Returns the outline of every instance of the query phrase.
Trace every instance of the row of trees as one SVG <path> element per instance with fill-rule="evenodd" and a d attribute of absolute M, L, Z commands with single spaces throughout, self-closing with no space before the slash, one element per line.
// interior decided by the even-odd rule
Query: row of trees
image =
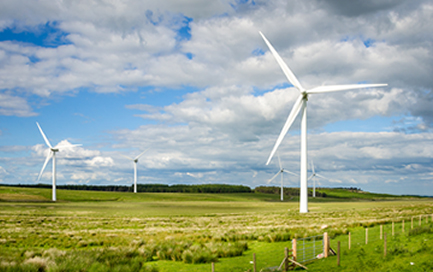
<path fill-rule="evenodd" d="M 280 194 L 281 187 L 271 186 L 259 186 L 254 189 L 255 193 L 275 194 Z M 286 188 L 285 186 L 284 191 L 284 195 L 287 196 L 299 196 L 300 192 L 300 188 Z M 327 195 L 326 193 L 322 192 L 320 192 L 316 190 L 316 197 L 326 197 Z M 308 196 L 312 196 L 313 194 L 312 190 L 308 190 Z"/>
<path fill-rule="evenodd" d="M 255 191 L 250 188 L 251 187 L 240 185 L 212 184 L 200 185 L 176 185 L 154 184 L 137 184 L 137 192 L 165 192 L 192 193 L 251 193 Z M 56 189 L 75 190 L 98 191 L 133 192 L 133 185 L 129 186 L 111 185 L 57 185 Z M 37 188 L 52 188 L 52 185 L 46 184 L 20 184 L 16 185 L 5 185 L 8 186 L 16 187 Z"/>
<path fill-rule="evenodd" d="M 213 184 L 197 185 L 175 185 L 153 184 L 137 184 L 137 192 L 168 192 L 191 193 L 251 193 L 255 191 L 250 188 L 251 187 L 240 185 Z"/>
<path fill-rule="evenodd" d="M 181 193 L 253 193 L 280 194 L 280 187 L 274 186 L 260 186 L 253 189 L 247 186 L 241 185 L 214 184 L 194 185 L 180 185 L 152 184 L 137 184 L 137 192 Z M 57 185 L 57 189 L 76 190 L 100 191 L 133 192 L 133 185 L 129 186 L 113 185 Z M 17 185 L 2 185 L 6 186 L 36 188 L 51 188 L 52 186 L 48 184 L 19 184 Z M 289 196 L 299 196 L 299 188 L 284 188 L 284 195 Z M 355 192 L 362 191 L 360 188 L 334 188 L 337 189 L 342 189 Z M 316 191 L 316 197 L 326 197 L 327 193 Z M 310 189 L 307 195 L 312 196 L 312 192 Z"/>
<path fill-rule="evenodd" d="M 56 189 L 75 190 L 97 191 L 108 191 L 125 192 L 129 192 L 133 191 L 133 187 L 131 186 L 109 185 L 56 185 Z M 19 184 L 17 185 L 1 185 L 4 186 L 18 187 L 31 188 L 45 188 L 49 189 L 53 186 L 49 184 Z"/>

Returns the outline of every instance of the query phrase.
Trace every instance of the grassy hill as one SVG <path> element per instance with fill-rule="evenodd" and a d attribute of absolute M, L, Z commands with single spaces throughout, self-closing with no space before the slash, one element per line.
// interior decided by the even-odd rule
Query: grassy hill
<path fill-rule="evenodd" d="M 57 197 L 59 202 L 87 202 L 110 201 L 147 202 L 163 202 L 204 201 L 227 202 L 254 202 L 258 201 L 271 202 L 280 202 L 279 187 L 266 187 L 272 189 L 265 193 L 254 191 L 250 193 L 140 193 L 134 194 L 130 192 L 117 192 L 95 191 L 69 190 L 57 189 Z M 371 193 L 359 190 L 340 188 L 318 188 L 316 190 L 318 197 L 314 198 L 310 196 L 308 201 L 315 202 L 368 201 L 402 200 L 407 199 L 421 198 L 421 197 Z M 5 202 L 51 202 L 51 189 L 45 188 L 27 188 L 12 186 L 0 186 L 0 201 Z M 285 202 L 298 202 L 299 188 L 285 188 L 285 192 L 290 192 L 290 194 L 285 196 Z"/>
<path fill-rule="evenodd" d="M 358 190 L 319 188 L 327 197 L 310 199 L 308 214 L 300 214 L 297 196 L 285 202 L 279 201 L 279 194 L 253 193 L 146 193 L 58 190 L 58 202 L 51 202 L 51 189 L 0 186 L 0 271 L 210 271 L 210 262 L 217 261 L 217 271 L 245 271 L 249 269 L 252 253 L 257 253 L 258 268 L 280 265 L 284 247 L 290 247 L 292 238 L 320 235 L 325 231 L 333 237 L 353 230 L 354 245 L 357 236 L 362 243 L 363 227 L 377 227 L 370 234 L 378 233 L 379 224 L 390 223 L 405 220 L 408 228 L 412 218 L 416 221 L 423 215 L 423 221 L 431 221 L 433 198 L 422 199 L 366 193 Z"/>

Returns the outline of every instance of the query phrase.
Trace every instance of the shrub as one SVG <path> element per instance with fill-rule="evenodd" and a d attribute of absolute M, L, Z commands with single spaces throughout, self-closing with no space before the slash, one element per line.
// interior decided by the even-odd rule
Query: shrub
<path fill-rule="evenodd" d="M 36 269 L 36 271 L 46 271 L 48 267 L 53 265 L 54 264 L 47 259 L 48 258 L 42 258 L 37 256 L 35 257 L 27 260 L 22 264 L 26 265 L 30 265 L 33 269 Z"/>
<path fill-rule="evenodd" d="M 211 253 L 216 255 L 218 258 L 222 258 L 240 256 L 248 249 L 248 245 L 247 242 L 235 242 L 233 243 L 209 243 L 205 245 L 207 249 L 209 249 Z"/>
<path fill-rule="evenodd" d="M 183 262 L 188 263 L 196 264 L 199 263 L 208 263 L 217 261 L 217 255 L 213 253 L 207 248 L 197 244 L 192 246 L 189 249 L 185 250 L 182 254 L 182 258 Z"/>
<path fill-rule="evenodd" d="M 424 226 L 420 227 L 416 227 L 410 230 L 409 232 L 409 236 L 411 236 L 418 235 L 424 233 L 429 233 L 433 232 L 432 228 L 429 226 Z"/>

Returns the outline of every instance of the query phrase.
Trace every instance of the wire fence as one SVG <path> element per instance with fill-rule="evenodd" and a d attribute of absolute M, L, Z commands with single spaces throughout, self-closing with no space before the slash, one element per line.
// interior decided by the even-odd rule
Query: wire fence
<path fill-rule="evenodd" d="M 314 260 L 328 256 L 329 251 L 335 253 L 341 250 L 349 250 L 356 247 L 361 247 L 367 244 L 376 242 L 376 241 L 385 239 L 385 232 L 388 236 L 393 236 L 403 234 L 407 235 L 413 229 L 433 222 L 433 214 L 407 217 L 376 219 L 364 222 L 359 222 L 360 226 L 351 228 L 351 231 L 346 234 L 340 235 L 330 239 L 327 233 L 320 235 L 303 238 L 292 239 L 292 250 L 285 250 L 289 252 L 279 266 L 267 267 L 262 271 L 286 271 L 295 269 L 298 265 L 306 269 L 305 264 Z M 256 267 L 256 262 L 255 253 L 253 253 L 253 272 L 257 272 Z M 338 242 L 340 242 L 339 250 L 336 250 Z M 289 263 L 294 266 L 288 266 L 284 264 Z M 214 271 L 214 264 L 212 264 L 212 271 Z M 339 254 L 338 257 L 337 255 L 339 264 Z"/>
<path fill-rule="evenodd" d="M 297 254 L 296 258 L 298 262 L 302 263 L 316 259 L 318 255 L 323 254 L 323 235 L 317 235 L 319 236 L 315 236 L 298 239 L 295 240 L 296 246 L 296 254 Z M 292 248 L 293 246 L 294 240 L 293 242 L 292 240 Z"/>
<path fill-rule="evenodd" d="M 388 218 L 380 220 L 376 220 L 373 222 L 366 222 L 365 224 L 370 226 L 360 227 L 351 231 L 345 235 L 340 235 L 331 239 L 331 248 L 335 247 L 340 240 L 341 249 L 349 249 L 378 241 L 384 239 L 384 234 L 386 233 L 392 236 L 408 233 L 411 229 L 422 226 L 431 222 L 433 222 L 433 214 L 431 215 L 420 215 L 408 217 L 401 217 L 392 219 Z"/>

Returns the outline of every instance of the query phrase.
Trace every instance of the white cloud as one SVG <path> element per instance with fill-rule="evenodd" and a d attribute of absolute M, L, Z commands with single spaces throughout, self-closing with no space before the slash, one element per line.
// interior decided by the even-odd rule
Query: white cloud
<path fill-rule="evenodd" d="M 33 112 L 32 108 L 30 106 L 27 102 L 26 99 L 6 93 L 0 93 L 0 115 L 11 116 L 28 117 L 37 115 L 37 114 Z"/>
<path fill-rule="evenodd" d="M 116 143 L 111 148 L 140 149 L 150 145 L 153 149 L 140 160 L 143 181 L 181 182 L 180 176 L 192 182 L 228 181 L 253 185 L 262 184 L 276 169 L 264 167 L 265 160 L 299 92 L 285 85 L 287 80 L 258 34 L 259 29 L 265 34 L 305 87 L 362 82 L 388 83 L 390 87 L 310 96 L 308 105 L 309 153 L 321 171 L 336 184 L 388 184 L 404 175 L 414 182 L 432 171 L 430 164 L 433 152 L 430 147 L 433 112 L 432 108 L 433 64 L 432 53 L 433 31 L 431 22 L 433 6 L 429 1 L 355 1 L 349 5 L 332 0 L 300 1 L 258 1 L 242 3 L 235 1 L 164 1 L 127 1 L 120 2 L 80 1 L 38 2 L 8 1 L 0 3 L 0 29 L 10 27 L 15 31 L 42 31 L 47 22 L 68 45 L 45 47 L 11 41 L 0 42 L 0 115 L 26 117 L 36 116 L 33 108 L 42 106 L 35 96 L 50 101 L 55 94 L 89 92 L 110 93 L 136 91 L 148 86 L 160 90 L 175 88 L 198 90 L 184 95 L 180 102 L 154 103 L 150 100 L 135 101 L 126 108 L 144 111 L 139 115 L 146 123 L 135 129 L 117 129 L 111 133 Z M 130 182 L 131 165 L 116 158 L 110 151 L 100 151 L 95 147 L 74 147 L 59 151 L 58 157 L 65 179 L 83 182 L 107 180 L 111 182 Z M 391 132 L 392 125 L 384 132 L 347 132 L 325 133 L 326 125 L 351 120 L 365 120 L 376 117 L 398 117 L 402 122 L 393 125 L 399 132 Z M 280 151 L 291 171 L 298 169 L 299 137 L 287 135 Z M 34 165 L 36 174 L 46 154 L 45 145 L 34 145 L 32 159 L 25 163 Z M 191 36 L 180 38 L 177 30 L 188 25 Z M 20 171 L 3 158 L 11 175 Z M 299 126 L 296 122 L 290 132 L 296 134 Z M 192 18 L 188 24 L 185 16 Z"/>

